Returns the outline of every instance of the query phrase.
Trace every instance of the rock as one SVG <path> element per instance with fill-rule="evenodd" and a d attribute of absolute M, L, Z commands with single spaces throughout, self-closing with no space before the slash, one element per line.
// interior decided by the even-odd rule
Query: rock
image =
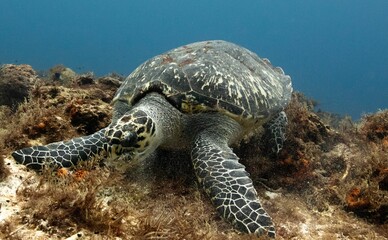
<path fill-rule="evenodd" d="M 54 81 L 58 81 L 63 84 L 68 84 L 72 82 L 76 77 L 77 75 L 73 70 L 62 65 L 56 65 L 49 70 L 49 78 Z"/>
<path fill-rule="evenodd" d="M 23 64 L 19 65 L 10 64 L 6 64 L 1 66 L 0 71 L 0 105 L 5 105 L 11 107 L 12 109 L 16 109 L 19 103 L 23 101 L 26 98 L 28 98 L 29 92 L 32 87 L 34 83 L 38 78 L 37 74 L 30 65 Z"/>

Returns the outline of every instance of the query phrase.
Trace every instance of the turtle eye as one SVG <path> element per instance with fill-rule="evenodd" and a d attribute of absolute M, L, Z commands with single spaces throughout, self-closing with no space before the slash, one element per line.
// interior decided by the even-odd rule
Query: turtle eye
<path fill-rule="evenodd" d="M 116 138 L 112 138 L 111 140 L 110 138 L 109 144 L 112 145 L 116 145 L 121 144 L 120 140 Z"/>
<path fill-rule="evenodd" d="M 137 134 L 130 132 L 129 132 L 127 136 L 123 139 L 122 139 L 120 143 L 122 147 L 129 147 L 134 146 L 137 142 Z"/>

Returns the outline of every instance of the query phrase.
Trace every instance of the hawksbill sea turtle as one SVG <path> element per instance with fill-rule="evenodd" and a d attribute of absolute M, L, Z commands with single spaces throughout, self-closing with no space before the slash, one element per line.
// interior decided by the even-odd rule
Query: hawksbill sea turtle
<path fill-rule="evenodd" d="M 271 218 L 262 207 L 249 175 L 230 146 L 238 143 L 264 124 L 268 125 L 274 141 L 274 151 L 278 152 L 283 146 L 287 118 L 283 110 L 290 100 L 292 91 L 291 78 L 278 67 L 273 67 L 267 59 L 262 59 L 252 52 L 235 44 L 219 40 L 194 43 L 177 48 L 152 58 L 139 66 L 126 78 L 113 99 L 114 108 L 113 119 L 109 126 L 91 135 L 41 146 L 34 146 L 15 151 L 12 155 L 16 161 L 35 169 L 40 169 L 47 164 L 59 167 L 72 167 L 80 161 L 85 161 L 104 154 L 109 161 L 116 161 L 121 156 L 126 156 L 132 159 L 144 159 L 157 149 L 190 149 L 194 169 L 199 182 L 206 192 L 220 215 L 240 231 L 257 235 L 267 235 L 275 238 L 275 229 Z"/>

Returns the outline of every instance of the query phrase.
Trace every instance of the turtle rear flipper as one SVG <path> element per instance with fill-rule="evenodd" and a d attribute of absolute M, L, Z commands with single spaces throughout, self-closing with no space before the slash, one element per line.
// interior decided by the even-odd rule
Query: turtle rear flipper
<path fill-rule="evenodd" d="M 230 222 L 241 231 L 258 235 L 266 234 L 270 237 L 275 237 L 275 229 L 271 219 L 264 209 L 262 208 L 251 180 L 243 165 L 238 162 L 238 158 L 227 145 L 226 143 L 220 142 L 220 138 L 207 134 L 202 134 L 196 138 L 192 152 L 192 158 L 194 167 L 198 180 L 210 197 L 220 215 Z"/>
<path fill-rule="evenodd" d="M 44 146 L 37 146 L 25 148 L 15 151 L 12 154 L 13 158 L 19 163 L 23 164 L 29 167 L 37 170 L 42 169 L 44 165 L 60 167 L 70 167 L 76 165 L 80 161 L 86 161 L 106 151 L 107 146 L 104 134 L 105 130 L 103 129 L 89 136 L 86 136 L 72 139 L 68 141 L 55 142 Z"/>

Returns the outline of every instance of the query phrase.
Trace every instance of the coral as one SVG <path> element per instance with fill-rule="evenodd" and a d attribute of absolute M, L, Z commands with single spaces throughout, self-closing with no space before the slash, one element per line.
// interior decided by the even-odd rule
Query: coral
<path fill-rule="evenodd" d="M 329 126 L 324 124 L 321 120 L 311 109 L 310 103 L 299 93 L 293 93 L 291 101 L 286 110 L 287 115 L 289 119 L 289 124 L 287 132 L 287 139 L 299 139 L 306 143 L 311 142 L 317 145 L 325 144 L 329 139 L 333 137 L 334 133 Z"/>
<path fill-rule="evenodd" d="M 70 119 L 72 125 L 77 128 L 79 132 L 86 134 L 90 134 L 95 132 L 100 129 L 107 126 L 110 122 L 111 114 L 111 107 L 106 103 L 104 103 L 97 99 L 77 98 L 71 101 L 66 105 L 65 112 Z"/>
<path fill-rule="evenodd" d="M 77 181 L 81 181 L 85 179 L 89 173 L 89 171 L 82 169 L 78 169 L 80 170 L 75 171 L 73 175 L 73 178 Z"/>
<path fill-rule="evenodd" d="M 33 85 L 37 79 L 37 74 L 30 65 L 19 65 L 7 64 L 1 66 L 0 71 L 0 105 L 5 105 L 11 107 L 12 109 L 16 109 L 18 104 L 24 101 L 24 99 L 28 98 L 29 92 Z"/>
<path fill-rule="evenodd" d="M 122 218 L 127 215 L 124 203 L 117 201 L 109 203 L 109 207 L 107 207 L 105 202 L 98 196 L 102 187 L 102 182 L 107 186 L 113 177 L 104 169 L 99 169 L 88 171 L 88 174 L 78 174 L 78 171 L 87 171 L 79 169 L 74 176 L 67 175 L 58 177 L 47 172 L 42 175 L 42 177 L 37 185 L 24 186 L 19 189 L 19 195 L 22 201 L 28 200 L 22 210 L 22 214 L 33 217 L 22 220 L 25 224 L 57 236 L 70 236 L 82 229 L 88 229 L 91 233 L 108 234 L 120 236 L 124 232 Z M 47 209 L 52 209 L 52 211 L 47 211 Z"/>
<path fill-rule="evenodd" d="M 50 80 L 56 82 L 60 82 L 61 84 L 68 85 L 73 82 L 77 75 L 76 74 L 73 70 L 62 65 L 56 65 L 49 70 L 49 74 L 48 76 Z"/>
<path fill-rule="evenodd" d="M 262 158 L 270 158 L 265 161 L 270 161 L 274 162 L 264 172 L 262 168 L 258 169 L 258 174 L 260 174 L 266 179 L 275 174 L 277 175 L 276 181 L 271 181 L 271 184 L 274 188 L 285 187 L 289 189 L 298 189 L 302 190 L 306 188 L 306 184 L 310 184 L 316 177 L 314 170 L 319 164 L 320 157 L 324 151 L 329 151 L 340 138 L 337 133 L 328 126 L 323 123 L 320 119 L 312 110 L 315 105 L 313 101 L 308 99 L 299 93 L 293 93 L 291 101 L 286 110 L 289 123 L 286 132 L 286 139 L 282 151 L 278 154 L 268 155 L 272 146 L 269 134 L 265 132 L 261 139 L 256 141 L 260 143 Z"/>
<path fill-rule="evenodd" d="M 360 128 L 361 133 L 365 136 L 371 141 L 376 142 L 380 142 L 385 146 L 387 146 L 388 136 L 388 110 L 384 110 L 386 111 L 380 111 L 375 114 L 365 115 L 362 119 L 361 125 Z"/>
<path fill-rule="evenodd" d="M 368 208 L 370 205 L 371 204 L 369 199 L 363 193 L 360 188 L 354 187 L 356 188 L 351 189 L 351 190 L 347 195 L 345 200 L 348 208 L 353 211 L 359 209 Z"/>
<path fill-rule="evenodd" d="M 64 167 L 60 168 L 59 168 L 56 173 L 57 176 L 60 177 L 67 177 L 70 173 L 68 169 L 66 168 L 62 168 Z"/>
<path fill-rule="evenodd" d="M 32 145 L 29 141 L 33 140 L 35 144 L 39 142 L 43 144 L 71 138 L 80 134 L 89 134 L 109 124 L 112 110 L 109 104 L 118 85 L 105 85 L 105 83 L 100 83 L 89 85 L 85 85 L 81 88 L 60 86 L 52 83 L 50 79 L 38 79 L 35 79 L 35 85 L 30 89 L 28 101 L 23 102 L 16 108 L 14 114 L 5 107 L 0 108 L 0 121 L 2 128 L 0 132 L 0 146 L 6 149 L 15 149 Z M 117 76 L 111 78 L 111 82 L 121 78 Z M 17 78 L 19 72 L 16 72 L 14 77 Z M 13 71 L 7 71 L 12 76 Z"/>
<path fill-rule="evenodd" d="M 87 74 L 82 74 L 75 77 L 73 81 L 75 81 L 73 82 L 80 86 L 93 84 L 95 83 L 94 81 L 94 77 L 93 73 L 85 73 Z"/>

